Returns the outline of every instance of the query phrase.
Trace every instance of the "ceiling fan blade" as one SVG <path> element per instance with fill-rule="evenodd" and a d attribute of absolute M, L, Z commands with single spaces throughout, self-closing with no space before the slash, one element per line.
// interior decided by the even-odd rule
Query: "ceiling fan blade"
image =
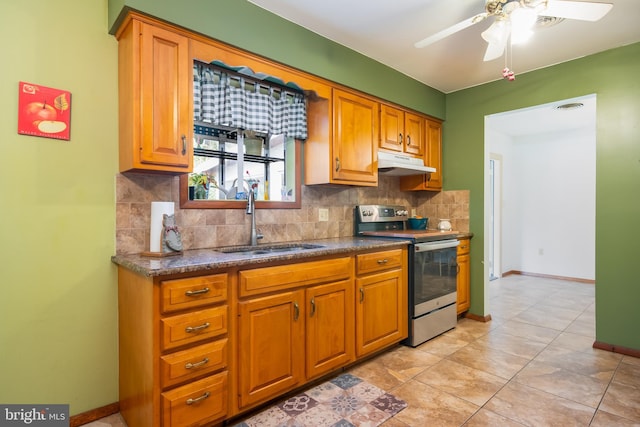
<path fill-rule="evenodd" d="M 465 20 L 443 30 L 422 40 L 415 43 L 414 45 L 416 48 L 420 48 L 425 47 L 449 36 L 453 34 L 469 27 L 483 20 L 489 16 L 486 12 L 472 17 Z"/>
<path fill-rule="evenodd" d="M 500 57 L 503 55 L 505 47 L 504 45 L 500 45 L 496 43 L 489 43 L 483 59 L 484 63 L 485 62 L 491 61 Z"/>
<path fill-rule="evenodd" d="M 559 0 L 549 0 L 546 8 L 539 12 L 539 15 L 556 17 L 570 19 L 589 21 L 597 21 L 606 15 L 612 8 L 614 4 L 608 3 L 601 3 L 581 1 Z"/>
<path fill-rule="evenodd" d="M 506 20 L 496 20 L 490 27 L 481 34 L 483 39 L 489 43 L 483 60 L 486 62 L 498 58 L 503 55 L 511 30 L 510 22 Z"/>

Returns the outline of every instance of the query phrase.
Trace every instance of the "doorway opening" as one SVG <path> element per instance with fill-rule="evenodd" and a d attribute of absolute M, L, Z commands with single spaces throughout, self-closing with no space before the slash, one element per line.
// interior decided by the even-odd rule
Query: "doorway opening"
<path fill-rule="evenodd" d="M 596 94 L 485 116 L 484 235 L 484 315 L 490 314 L 488 295 L 489 282 L 507 273 L 530 274 L 580 280 L 595 280 L 595 206 Z M 567 105 L 579 105 L 583 108 L 563 108 Z"/>

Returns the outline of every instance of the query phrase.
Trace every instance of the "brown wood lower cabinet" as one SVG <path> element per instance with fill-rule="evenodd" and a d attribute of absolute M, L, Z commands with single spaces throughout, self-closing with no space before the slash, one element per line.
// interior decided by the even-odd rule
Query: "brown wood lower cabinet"
<path fill-rule="evenodd" d="M 289 292 L 282 292 L 276 295 L 256 298 L 239 303 L 238 317 L 239 407 L 244 408 L 273 397 L 304 382 L 304 319 L 303 306 L 304 292 L 300 290 Z"/>
<path fill-rule="evenodd" d="M 214 425 L 241 414 L 354 362 L 360 357 L 374 353 L 401 341 L 407 335 L 407 249 L 402 245 L 388 250 L 362 252 L 301 262 L 262 264 L 252 268 L 238 267 L 165 277 L 145 277 L 119 266 L 119 293 L 120 409 L 128 427 L 174 427 L 192 425 Z"/>
<path fill-rule="evenodd" d="M 470 238 L 460 239 L 460 243 L 457 249 L 457 262 L 458 266 L 457 283 L 457 314 L 459 315 L 469 310 L 470 306 Z"/>
<path fill-rule="evenodd" d="M 120 266 L 118 271 L 119 337 L 119 389 L 120 411 L 129 427 L 205 425 L 224 419 L 229 412 L 229 311 L 228 296 L 229 276 L 226 272 L 209 272 L 195 277 L 157 278 L 141 276 Z"/>
<path fill-rule="evenodd" d="M 307 305 L 306 328 L 306 379 L 312 379 L 327 373 L 354 360 L 354 316 L 353 283 L 352 278 L 338 282 L 315 286 L 307 289 L 305 301 Z"/>
<path fill-rule="evenodd" d="M 356 352 L 359 357 L 378 351 L 407 337 L 408 331 L 408 295 L 406 279 L 407 265 L 407 252 L 399 249 L 395 250 L 367 254 L 357 255 L 357 271 L 359 275 L 356 281 L 357 294 L 356 317 Z"/>

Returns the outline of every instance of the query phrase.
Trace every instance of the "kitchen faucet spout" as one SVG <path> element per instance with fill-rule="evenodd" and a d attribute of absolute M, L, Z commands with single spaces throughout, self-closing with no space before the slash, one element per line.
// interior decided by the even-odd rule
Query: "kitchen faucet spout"
<path fill-rule="evenodd" d="M 257 240 L 263 238 L 264 236 L 258 232 L 256 227 L 255 212 L 255 196 L 254 191 L 250 190 L 246 208 L 246 214 L 251 215 L 251 221 L 250 244 L 252 246 L 257 246 Z"/>

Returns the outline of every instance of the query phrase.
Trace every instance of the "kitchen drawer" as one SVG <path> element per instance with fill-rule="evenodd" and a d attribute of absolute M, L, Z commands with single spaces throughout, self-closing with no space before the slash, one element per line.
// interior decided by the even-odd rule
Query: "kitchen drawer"
<path fill-rule="evenodd" d="M 226 301 L 227 297 L 227 274 L 211 275 L 171 280 L 161 281 L 161 312 L 165 313 L 207 305 Z"/>
<path fill-rule="evenodd" d="M 203 425 L 224 417 L 227 412 L 227 371 L 220 373 L 166 392 L 161 394 L 162 427 L 177 427 L 197 425 Z"/>
<path fill-rule="evenodd" d="M 179 347 L 187 344 L 199 342 L 227 333 L 228 317 L 227 305 L 222 306 L 168 317 L 161 319 L 161 344 L 162 350 L 167 350 Z"/>
<path fill-rule="evenodd" d="M 259 268 L 239 272 L 239 288 L 241 297 L 282 290 L 291 288 L 341 280 L 351 277 L 352 261 L 350 257 L 344 257 L 328 260 L 296 263 L 287 265 Z"/>
<path fill-rule="evenodd" d="M 391 250 L 357 255 L 356 265 L 357 269 L 357 274 L 366 274 L 378 271 L 386 270 L 392 268 L 400 268 L 403 264 L 403 253 L 402 249 Z"/>
<path fill-rule="evenodd" d="M 470 250 L 470 239 L 460 239 L 459 242 L 460 242 L 458 246 L 457 247 L 457 255 L 469 254 Z"/>
<path fill-rule="evenodd" d="M 226 368 L 228 363 L 228 340 L 225 338 L 214 342 L 200 345 L 196 347 L 162 356 L 160 361 L 161 379 L 161 386 L 165 388 Z"/>

